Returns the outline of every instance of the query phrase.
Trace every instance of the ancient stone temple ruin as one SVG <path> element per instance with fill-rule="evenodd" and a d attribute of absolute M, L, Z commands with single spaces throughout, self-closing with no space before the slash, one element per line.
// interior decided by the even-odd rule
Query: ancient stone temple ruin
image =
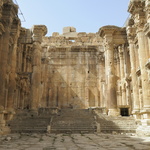
<path fill-rule="evenodd" d="M 119 27 L 110 25 L 101 27 L 97 33 L 93 33 L 77 32 L 75 27 L 64 27 L 62 34 L 55 32 L 49 37 L 45 36 L 47 32 L 46 26 L 42 25 L 35 25 L 30 29 L 26 29 L 21 26 L 20 20 L 17 15 L 19 7 L 10 0 L 1 0 L 0 3 L 0 134 L 16 131 L 22 132 L 26 129 L 32 130 L 29 126 L 33 120 L 38 125 L 37 130 L 52 132 L 65 131 L 70 127 L 69 131 L 73 130 L 70 122 L 76 126 L 76 131 L 83 131 L 79 129 L 86 123 L 94 127 L 91 129 L 85 125 L 83 128 L 91 131 L 108 131 L 112 130 L 129 131 L 133 130 L 139 132 L 150 134 L 150 0 L 131 0 L 127 11 L 131 14 L 125 27 Z M 108 127 L 106 121 L 109 120 Z"/>

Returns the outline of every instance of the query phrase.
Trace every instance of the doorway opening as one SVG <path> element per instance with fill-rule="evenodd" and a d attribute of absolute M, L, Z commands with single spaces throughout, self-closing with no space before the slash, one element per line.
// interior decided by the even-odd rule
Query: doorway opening
<path fill-rule="evenodd" d="M 123 116 L 129 116 L 129 108 L 120 108 L 120 115 Z"/>

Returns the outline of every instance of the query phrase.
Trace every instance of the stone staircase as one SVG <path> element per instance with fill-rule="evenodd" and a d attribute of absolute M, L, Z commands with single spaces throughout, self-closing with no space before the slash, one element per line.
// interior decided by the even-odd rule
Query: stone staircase
<path fill-rule="evenodd" d="M 60 115 L 54 117 L 51 124 L 51 133 L 92 133 L 96 132 L 96 125 L 93 113 L 91 112 L 87 109 L 62 109 L 60 113 Z"/>
<path fill-rule="evenodd" d="M 134 118 L 132 117 L 124 117 L 120 116 L 116 117 L 112 116 L 108 116 L 104 114 L 99 113 L 95 113 L 96 116 L 97 126 L 99 126 L 100 130 L 100 132 L 109 133 L 115 132 L 120 133 L 135 133 L 137 128 L 136 122 Z"/>
<path fill-rule="evenodd" d="M 15 116 L 13 120 L 12 120 L 7 123 L 10 128 L 12 133 L 46 133 L 47 131 L 47 127 L 50 123 L 51 116 L 47 117 L 39 116 L 37 112 L 33 112 L 28 110 L 19 110 L 21 111 L 17 111 Z"/>
<path fill-rule="evenodd" d="M 88 109 L 65 109 L 57 110 L 59 109 L 42 108 L 44 109 L 39 109 L 38 112 L 33 111 L 29 110 L 18 110 L 13 120 L 7 122 L 7 124 L 10 128 L 12 133 L 46 133 L 48 128 L 49 133 L 93 133 L 98 131 L 99 132 L 110 133 L 114 132 L 121 133 L 135 133 L 136 131 L 137 126 L 135 121 L 133 117 L 123 117 L 119 116 L 119 117 L 108 116 L 104 114 L 98 112 L 94 110 Z"/>

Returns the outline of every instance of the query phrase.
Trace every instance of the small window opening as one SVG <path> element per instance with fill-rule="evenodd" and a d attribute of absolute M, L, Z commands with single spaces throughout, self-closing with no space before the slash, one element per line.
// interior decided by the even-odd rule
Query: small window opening
<path fill-rule="evenodd" d="M 74 40 L 68 40 L 73 43 L 76 41 Z"/>

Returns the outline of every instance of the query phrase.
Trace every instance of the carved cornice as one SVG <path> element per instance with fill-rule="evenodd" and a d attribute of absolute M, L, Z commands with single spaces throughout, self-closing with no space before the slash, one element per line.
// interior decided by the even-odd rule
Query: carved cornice
<path fill-rule="evenodd" d="M 100 28 L 98 32 L 101 37 L 103 37 L 107 34 L 108 35 L 113 35 L 114 32 L 121 29 L 119 28 L 121 27 L 113 26 L 109 25 L 111 26 L 104 26 Z"/>

